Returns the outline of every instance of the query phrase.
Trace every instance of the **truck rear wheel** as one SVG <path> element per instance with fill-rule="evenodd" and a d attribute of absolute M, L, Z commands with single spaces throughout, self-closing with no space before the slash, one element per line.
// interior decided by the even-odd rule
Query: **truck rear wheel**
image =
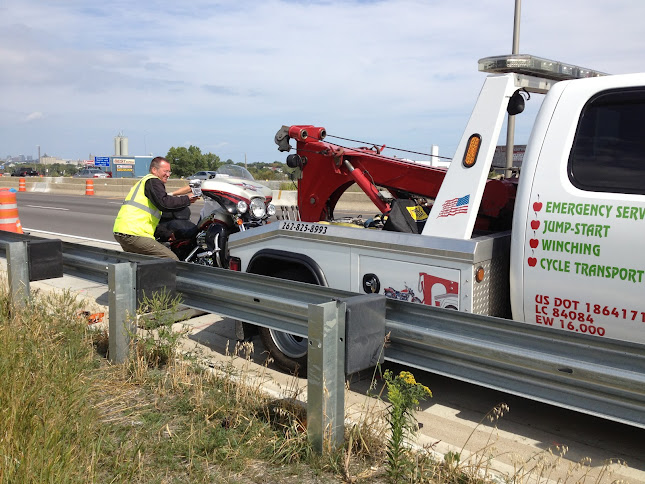
<path fill-rule="evenodd" d="M 288 333 L 266 328 L 260 327 L 259 332 L 262 342 L 278 367 L 300 377 L 306 377 L 307 371 L 307 361 L 308 339 Z M 295 268 L 284 269 L 272 274 L 272 277 L 289 280 L 317 284 L 313 276 L 306 271 Z"/>

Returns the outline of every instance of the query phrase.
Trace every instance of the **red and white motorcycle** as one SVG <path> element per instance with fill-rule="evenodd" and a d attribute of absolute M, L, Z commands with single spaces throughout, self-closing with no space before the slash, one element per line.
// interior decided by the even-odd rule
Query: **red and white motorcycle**
<path fill-rule="evenodd" d="M 194 194 L 202 196 L 205 202 L 197 227 L 175 231 L 176 239 L 169 242 L 170 247 L 182 261 L 217 267 L 229 268 L 227 241 L 230 234 L 266 224 L 269 218 L 275 214 L 275 206 L 271 204 L 272 190 L 256 181 L 246 168 L 235 165 L 223 165 L 216 171 L 216 175 L 206 180 L 191 180 L 190 184 Z"/>

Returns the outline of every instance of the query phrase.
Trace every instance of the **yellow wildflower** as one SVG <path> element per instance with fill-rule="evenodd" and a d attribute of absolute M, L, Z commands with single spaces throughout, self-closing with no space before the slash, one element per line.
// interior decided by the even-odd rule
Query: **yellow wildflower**
<path fill-rule="evenodd" d="M 416 385 L 416 381 L 414 377 L 411 373 L 406 371 L 402 371 L 399 376 L 406 384 L 411 385 L 411 386 Z"/>

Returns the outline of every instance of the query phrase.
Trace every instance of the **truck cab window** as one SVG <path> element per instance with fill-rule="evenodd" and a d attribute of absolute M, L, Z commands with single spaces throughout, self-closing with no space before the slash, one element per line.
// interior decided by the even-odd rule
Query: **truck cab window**
<path fill-rule="evenodd" d="M 569 177 L 574 186 L 583 190 L 618 193 L 645 194 L 645 184 L 643 180 L 645 172 L 645 89 L 606 91 L 595 96 L 584 107 L 579 121 L 568 165 Z"/>

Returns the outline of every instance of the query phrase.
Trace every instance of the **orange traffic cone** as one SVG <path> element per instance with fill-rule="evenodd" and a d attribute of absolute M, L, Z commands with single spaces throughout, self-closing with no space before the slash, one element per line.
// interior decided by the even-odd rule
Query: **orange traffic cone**
<path fill-rule="evenodd" d="M 0 189 L 0 230 L 22 234 L 23 232 L 21 224 L 18 215 L 17 202 L 15 193 L 7 189 Z"/>
<path fill-rule="evenodd" d="M 93 181 L 92 179 L 88 179 L 87 181 L 86 179 L 86 191 L 85 195 L 94 195 L 94 188 Z"/>

